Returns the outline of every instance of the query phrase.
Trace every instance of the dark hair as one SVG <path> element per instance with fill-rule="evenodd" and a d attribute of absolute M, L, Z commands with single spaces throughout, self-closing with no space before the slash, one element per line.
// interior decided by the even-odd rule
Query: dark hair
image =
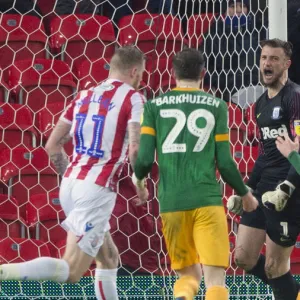
<path fill-rule="evenodd" d="M 121 72 L 126 71 L 131 68 L 138 65 L 141 65 L 145 59 L 145 56 L 142 51 L 140 51 L 137 47 L 133 46 L 125 46 L 117 49 L 114 54 L 112 58 L 110 63 L 110 67 L 111 69 L 115 69 Z"/>
<path fill-rule="evenodd" d="M 293 49 L 293 45 L 290 42 L 281 40 L 276 38 L 274 39 L 272 39 L 261 41 L 260 44 L 262 48 L 266 46 L 268 46 L 274 48 L 281 48 L 283 49 L 286 56 L 290 59 L 292 56 Z"/>
<path fill-rule="evenodd" d="M 177 53 L 173 58 L 173 68 L 175 75 L 176 79 L 183 80 L 192 80 L 197 81 L 200 79 L 201 73 L 204 67 L 204 58 L 202 53 L 198 50 L 190 48 L 187 48 Z"/>

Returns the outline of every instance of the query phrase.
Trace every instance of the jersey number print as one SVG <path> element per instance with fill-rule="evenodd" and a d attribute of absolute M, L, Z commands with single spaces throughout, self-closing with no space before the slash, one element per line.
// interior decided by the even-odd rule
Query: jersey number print
<path fill-rule="evenodd" d="M 164 142 L 162 146 L 162 152 L 165 153 L 186 152 L 186 143 L 175 143 L 175 141 L 185 126 L 187 126 L 188 131 L 198 139 L 194 147 L 193 152 L 201 152 L 204 148 L 206 144 L 215 125 L 215 119 L 213 114 L 209 111 L 205 109 L 197 109 L 191 112 L 187 118 L 184 112 L 178 109 L 163 109 L 159 111 L 162 118 L 176 118 L 176 123 L 169 133 Z M 200 118 L 204 118 L 206 122 L 206 126 L 200 129 L 197 125 L 197 120 Z"/>
<path fill-rule="evenodd" d="M 101 150 L 101 145 L 104 126 L 105 117 L 104 116 L 94 115 L 92 116 L 92 120 L 94 123 L 94 130 L 93 139 L 92 143 L 88 149 L 84 146 L 84 142 L 83 127 L 87 117 L 87 115 L 78 113 L 76 116 L 76 122 L 75 136 L 76 144 L 75 148 L 77 153 L 80 154 L 87 154 L 92 157 L 99 158 L 103 158 L 104 154 L 104 150 Z"/>

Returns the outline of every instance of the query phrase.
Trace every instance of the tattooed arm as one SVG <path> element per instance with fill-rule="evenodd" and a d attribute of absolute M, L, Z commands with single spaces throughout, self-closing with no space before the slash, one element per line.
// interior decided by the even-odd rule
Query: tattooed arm
<path fill-rule="evenodd" d="M 138 154 L 138 151 L 140 143 L 140 123 L 136 122 L 132 122 L 128 124 L 129 138 L 129 158 L 132 169 L 134 170 L 135 165 Z"/>
<path fill-rule="evenodd" d="M 51 161 L 54 165 L 56 169 L 57 172 L 61 175 L 63 175 L 66 169 L 69 162 L 66 154 L 63 147 L 65 143 L 69 141 L 70 137 L 69 133 L 72 125 L 61 120 L 59 120 L 57 124 L 53 130 L 46 144 L 45 148 L 48 153 L 49 156 Z"/>

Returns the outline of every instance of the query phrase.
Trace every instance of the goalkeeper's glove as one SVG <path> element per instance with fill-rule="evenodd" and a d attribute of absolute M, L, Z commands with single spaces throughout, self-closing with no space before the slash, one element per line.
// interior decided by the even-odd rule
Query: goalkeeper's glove
<path fill-rule="evenodd" d="M 144 189 L 146 186 L 146 180 L 145 178 L 141 180 L 139 180 L 136 176 L 134 172 L 132 175 L 132 181 L 135 186 L 140 189 Z"/>
<path fill-rule="evenodd" d="M 234 195 L 230 196 L 227 202 L 227 207 L 228 211 L 229 211 L 235 214 L 241 216 L 243 212 L 243 204 L 242 197 L 237 195 Z M 250 187 L 246 186 L 251 193 L 254 191 L 250 188 Z"/>
<path fill-rule="evenodd" d="M 294 190 L 295 190 L 295 186 L 291 183 L 289 181 L 285 180 L 285 181 L 277 186 L 275 191 L 271 191 L 267 192 L 262 195 L 262 201 L 263 205 L 269 209 L 278 211 L 278 212 L 282 211 L 285 207 Z"/>

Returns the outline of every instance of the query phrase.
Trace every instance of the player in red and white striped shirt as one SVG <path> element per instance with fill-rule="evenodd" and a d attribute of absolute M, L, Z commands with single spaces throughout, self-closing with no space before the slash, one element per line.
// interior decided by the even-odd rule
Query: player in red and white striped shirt
<path fill-rule="evenodd" d="M 97 264 L 95 285 L 97 299 L 118 299 L 116 287 L 116 279 L 118 260 L 118 252 L 109 233 L 109 220 L 115 204 L 116 194 L 112 188 L 115 176 L 119 171 L 128 151 L 131 165 L 134 166 L 136 160 L 140 136 L 140 120 L 145 99 L 140 93 L 136 91 L 139 86 L 145 66 L 144 54 L 133 47 L 125 47 L 117 49 L 111 60 L 109 79 L 96 87 L 89 90 L 80 92 L 67 108 L 56 125 L 46 145 L 50 158 L 57 170 L 63 177 L 60 189 L 60 201 L 67 218 L 62 224 L 68 233 L 66 249 L 63 259 L 59 259 L 44 257 L 23 263 L 2 265 L 0 269 L 0 280 L 51 280 L 59 282 L 77 282 L 90 266 L 95 258 Z M 72 161 L 70 165 L 62 146 L 72 137 L 74 148 Z M 145 200 L 148 196 L 146 188 L 145 193 L 139 196 Z"/>
<path fill-rule="evenodd" d="M 70 135 L 73 139 L 74 150 L 73 155 L 73 161 L 68 167 L 64 177 L 84 180 L 86 179 L 104 187 L 109 187 L 114 174 L 124 160 L 128 147 L 128 143 L 127 124 L 134 123 L 139 123 L 144 100 L 142 95 L 134 90 L 131 86 L 121 81 L 114 79 L 108 79 L 107 81 L 93 89 L 79 93 L 77 97 L 69 106 L 65 112 L 59 119 L 71 125 Z"/>

